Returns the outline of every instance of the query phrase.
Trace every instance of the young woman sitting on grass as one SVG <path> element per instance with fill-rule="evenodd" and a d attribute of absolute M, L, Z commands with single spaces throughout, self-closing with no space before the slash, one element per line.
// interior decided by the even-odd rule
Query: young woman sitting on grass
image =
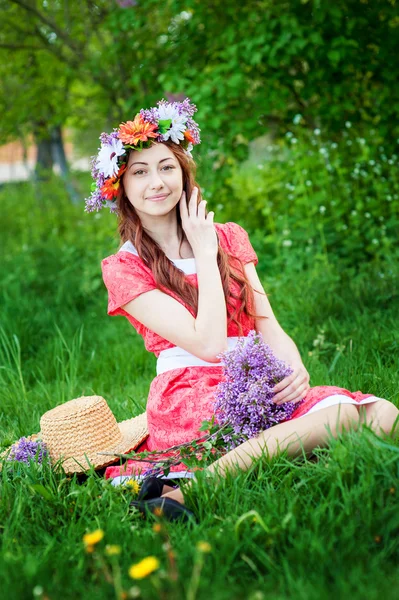
<path fill-rule="evenodd" d="M 393 403 L 382 398 L 333 386 L 309 387 L 310 378 L 295 344 L 278 323 L 256 271 L 258 259 L 245 230 L 234 222 L 214 223 L 214 212 L 208 212 L 195 177 L 196 166 L 191 156 L 191 148 L 200 142 L 198 127 L 192 116 L 196 109 L 186 97 L 185 102 L 167 103 L 161 100 L 155 108 L 139 111 L 134 120 L 123 124 L 110 135 L 101 134 L 102 146 L 93 171 L 97 184 L 86 208 L 88 212 L 107 206 L 119 217 L 118 229 L 122 244 L 118 251 L 102 261 L 103 278 L 109 293 L 108 315 L 124 315 L 144 339 L 146 349 L 157 356 L 157 374 L 151 383 L 146 407 L 149 437 L 136 451 L 163 450 L 199 437 L 201 422 L 212 417 L 216 389 L 223 376 L 223 368 L 217 355 L 234 347 L 238 339 L 256 329 L 278 357 L 292 367 L 293 373 L 274 387 L 275 403 L 300 402 L 290 419 L 269 428 L 223 456 L 208 467 L 206 471 L 222 473 L 235 467 L 245 471 L 266 448 L 269 456 L 286 449 L 291 457 L 327 444 L 330 432 L 335 436 L 344 428 L 357 428 L 364 422 L 377 433 L 392 433 L 399 411 Z M 191 513 L 185 508 L 182 490 L 150 481 L 145 481 L 137 507 L 151 511 L 161 507 L 166 518 L 186 517 Z M 138 477 L 153 464 L 128 459 L 124 465 L 107 467 L 105 475 L 119 483 L 126 477 Z M 171 477 L 190 476 L 184 464 L 171 467 Z"/>

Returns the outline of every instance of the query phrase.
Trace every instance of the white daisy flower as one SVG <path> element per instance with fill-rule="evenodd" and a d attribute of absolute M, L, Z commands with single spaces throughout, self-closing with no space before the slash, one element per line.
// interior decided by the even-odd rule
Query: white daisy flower
<path fill-rule="evenodd" d="M 160 104 L 157 110 L 159 116 L 159 120 L 166 120 L 171 119 L 172 121 L 175 119 L 180 117 L 179 113 L 177 108 L 172 105 L 174 104 L 168 103 L 164 104 Z"/>
<path fill-rule="evenodd" d="M 117 162 L 118 157 L 124 154 L 125 152 L 122 141 L 118 139 L 112 139 L 111 144 L 102 144 L 101 148 L 99 152 L 96 164 L 97 169 L 107 178 L 108 177 L 115 176 L 118 172 L 119 168 Z"/>
<path fill-rule="evenodd" d="M 193 145 L 190 141 L 187 148 L 187 150 L 184 150 L 185 154 L 192 158 L 193 158 L 191 151 L 193 149 Z"/>
<path fill-rule="evenodd" d="M 179 144 L 179 140 L 184 140 L 184 132 L 186 129 L 186 117 L 179 115 L 172 120 L 171 126 L 165 134 L 163 134 L 163 138 L 166 142 L 170 137 L 172 141 Z"/>

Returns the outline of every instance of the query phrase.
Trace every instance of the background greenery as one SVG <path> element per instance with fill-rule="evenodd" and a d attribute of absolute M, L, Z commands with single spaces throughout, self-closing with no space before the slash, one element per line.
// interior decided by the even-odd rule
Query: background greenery
<path fill-rule="evenodd" d="M 70 171 L 62 161 L 60 132 L 65 125 L 73 128 L 76 146 L 84 156 L 96 153 L 99 134 L 162 98 L 183 99 L 187 94 L 197 105 L 203 143 L 196 149 L 199 182 L 217 222 L 236 221 L 246 228 L 259 258 L 258 272 L 279 322 L 298 345 L 313 385 L 336 385 L 378 395 L 398 404 L 398 165 L 397 4 L 389 1 L 289 2 L 260 1 L 203 3 L 194 1 L 39 2 L 1 0 L 0 70 L 4 84 L 0 93 L 2 142 L 32 133 L 39 146 L 39 168 L 32 182 L 5 184 L 1 187 L 0 272 L 0 443 L 3 448 L 21 436 L 38 431 L 41 413 L 78 395 L 101 394 L 119 420 L 143 411 L 157 362 L 125 319 L 109 319 L 106 313 L 107 295 L 101 278 L 100 261 L 118 248 L 115 217 L 103 211 L 89 215 L 82 209 L 91 184 L 89 175 Z M 0 480 L 0 566 L 2 594 L 7 598 L 110 597 L 251 599 L 278 598 L 394 598 L 397 594 L 399 461 L 397 440 L 382 440 L 366 429 L 360 434 L 348 433 L 312 458 L 260 460 L 251 471 L 213 485 L 200 481 L 186 499 L 200 517 L 199 526 L 164 525 L 160 533 L 128 508 L 132 491 L 114 488 L 94 473 L 81 483 L 54 472 L 47 466 L 4 466 Z M 151 578 L 134 582 L 128 576 L 128 567 L 148 555 L 158 556 L 162 566 Z M 106 536 L 92 556 L 84 551 L 82 534 L 103 527 Z M 56 160 L 63 167 L 60 178 L 43 171 Z M 121 555 L 106 555 L 105 544 L 120 544 Z M 211 552 L 203 554 L 195 545 L 202 540 L 210 543 Z"/>

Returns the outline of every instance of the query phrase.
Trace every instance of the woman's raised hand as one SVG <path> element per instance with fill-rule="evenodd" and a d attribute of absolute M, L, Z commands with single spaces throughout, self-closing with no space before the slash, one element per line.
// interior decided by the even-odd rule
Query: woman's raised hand
<path fill-rule="evenodd" d="M 180 201 L 180 212 L 182 221 L 182 225 L 195 257 L 201 255 L 216 256 L 218 251 L 218 240 L 216 230 L 213 222 L 214 212 L 210 211 L 207 216 L 205 213 L 206 207 L 206 201 L 202 200 L 197 206 L 198 194 L 198 188 L 194 187 L 188 206 L 186 202 L 186 193 L 183 191 Z"/>

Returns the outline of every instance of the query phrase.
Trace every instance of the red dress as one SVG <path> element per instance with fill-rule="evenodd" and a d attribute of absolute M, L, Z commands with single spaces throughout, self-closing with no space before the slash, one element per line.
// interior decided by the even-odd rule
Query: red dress
<path fill-rule="evenodd" d="M 149 435 L 147 439 L 136 451 L 166 449 L 177 444 L 187 442 L 202 435 L 198 428 L 203 420 L 209 420 L 213 413 L 214 394 L 223 374 L 223 366 L 189 366 L 171 369 L 156 376 L 151 383 L 146 407 Z M 130 242 L 126 242 L 118 252 L 102 260 L 103 279 L 109 293 L 108 315 L 124 315 L 143 338 L 146 349 L 158 357 L 161 351 L 176 347 L 172 343 L 148 329 L 120 307 L 143 293 L 157 288 L 152 272 L 140 258 Z M 303 403 L 292 415 L 292 419 L 300 417 L 320 406 L 346 402 L 357 404 L 379 400 L 375 396 L 358 391 L 354 392 L 336 386 L 317 386 L 310 389 Z M 234 267 L 240 264 L 233 258 L 238 258 L 245 264 L 252 261 L 257 265 L 258 259 L 245 230 L 236 223 L 230 222 L 223 224 L 215 223 L 220 245 L 232 258 Z M 111 466 L 106 469 L 105 478 L 113 478 L 122 475 L 139 476 L 141 472 L 155 466 L 149 463 L 128 460 L 124 465 Z M 228 337 L 247 336 L 250 330 L 255 328 L 254 320 L 242 314 L 240 320 L 243 330 L 241 335 L 236 324 L 231 323 L 228 328 Z M 186 277 L 197 285 L 197 277 L 195 271 L 195 259 L 181 259 L 172 262 L 186 273 Z M 183 472 L 188 469 L 182 464 L 171 467 L 171 473 Z M 167 292 L 187 308 L 195 318 L 193 311 L 175 293 Z M 233 280 L 230 287 L 237 292 L 237 285 Z"/>

